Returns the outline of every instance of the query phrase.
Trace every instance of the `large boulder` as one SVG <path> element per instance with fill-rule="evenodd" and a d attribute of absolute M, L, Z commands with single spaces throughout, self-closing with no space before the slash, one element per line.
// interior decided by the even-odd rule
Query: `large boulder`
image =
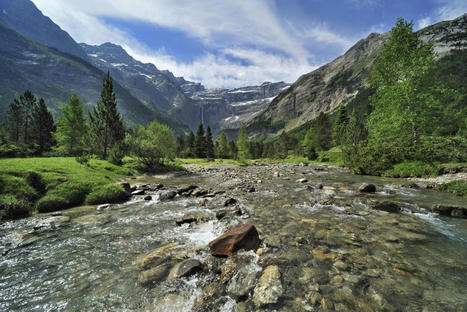
<path fill-rule="evenodd" d="M 231 256 L 235 252 L 242 249 L 247 250 L 255 250 L 259 248 L 260 242 L 259 235 L 254 225 L 250 224 L 245 224 L 240 226 L 239 226 L 232 229 L 209 243 L 210 250 L 212 255 L 219 256 Z"/>
<path fill-rule="evenodd" d="M 400 212 L 401 209 L 398 204 L 388 201 L 382 201 L 384 202 L 377 203 L 373 208 L 373 209 L 380 210 L 392 213 L 395 213 Z"/>
<path fill-rule="evenodd" d="M 177 192 L 173 191 L 164 191 L 166 192 L 162 192 L 159 196 L 159 200 L 162 201 L 170 200 L 174 198 L 177 194 Z"/>
<path fill-rule="evenodd" d="M 182 217 L 177 219 L 176 222 L 176 224 L 180 226 L 181 225 L 187 223 L 189 224 L 195 222 L 200 222 L 205 221 L 209 219 L 209 216 L 205 214 L 187 214 Z"/>
<path fill-rule="evenodd" d="M 374 184 L 363 183 L 359 188 L 359 192 L 366 193 L 372 193 L 376 192 L 376 188 Z"/>
<path fill-rule="evenodd" d="M 283 291 L 282 286 L 280 279 L 280 272 L 278 266 L 274 265 L 266 267 L 266 268 L 261 276 L 258 281 L 258 283 L 254 289 L 253 300 L 256 306 L 260 307 L 269 304 L 277 303 L 278 299 L 282 296 Z"/>

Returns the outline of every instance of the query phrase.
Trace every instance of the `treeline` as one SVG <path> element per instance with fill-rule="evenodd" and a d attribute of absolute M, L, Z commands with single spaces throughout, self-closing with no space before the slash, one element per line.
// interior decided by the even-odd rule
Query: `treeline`
<path fill-rule="evenodd" d="M 113 82 L 109 72 L 103 80 L 103 85 L 99 101 L 93 109 L 86 113 L 81 100 L 77 94 L 71 94 L 66 103 L 61 109 L 61 116 L 54 121 L 52 115 L 48 110 L 43 99 L 38 100 L 29 90 L 10 104 L 8 113 L 5 121 L 2 125 L 0 135 L 0 157 L 45 156 L 76 156 L 78 161 L 85 163 L 93 156 L 110 161 L 116 164 L 120 164 L 124 156 L 133 156 L 141 167 L 153 169 L 160 165 L 163 159 L 175 157 L 175 141 L 173 133 L 168 127 L 154 122 L 147 127 L 139 126 L 132 128 L 126 128 L 117 107 L 116 95 L 113 90 Z"/>

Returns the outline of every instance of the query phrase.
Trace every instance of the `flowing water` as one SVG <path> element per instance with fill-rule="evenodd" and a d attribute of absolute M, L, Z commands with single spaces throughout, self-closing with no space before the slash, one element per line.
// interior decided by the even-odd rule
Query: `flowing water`
<path fill-rule="evenodd" d="M 215 270 L 206 270 L 187 278 L 168 280 L 144 287 L 137 282 L 140 271 L 133 263 L 138 256 L 168 243 L 177 243 L 178 258 L 191 257 L 206 263 L 212 260 L 206 244 L 233 226 L 245 223 L 255 224 L 265 247 L 259 257 L 250 252 L 239 255 L 251 259 L 245 269 L 254 283 L 267 265 L 276 265 L 280 268 L 283 293 L 276 304 L 262 307 L 264 311 L 319 311 L 326 308 L 339 311 L 467 311 L 467 220 L 441 217 L 426 210 L 434 204 L 465 206 L 465 199 L 448 194 L 425 189 L 401 188 L 400 180 L 352 175 L 341 169 L 314 170 L 310 168 L 287 165 L 242 167 L 218 166 L 208 170 L 196 168 L 197 173 L 178 176 L 146 177 L 145 182 L 162 183 L 170 190 L 182 185 L 192 184 L 227 192 L 213 198 L 177 197 L 171 201 L 161 202 L 156 194 L 151 201 L 144 201 L 142 197 L 133 197 L 131 201 L 98 212 L 94 207 L 84 207 L 62 212 L 72 218 L 69 222 L 60 216 L 52 226 L 48 215 L 0 224 L 0 311 L 253 311 L 257 309 L 251 298 L 252 288 L 249 296 L 237 297 L 231 294 L 236 285 L 235 276 L 230 282 L 218 283 L 219 276 Z M 216 220 L 215 213 L 229 196 L 235 198 L 245 214 Z M 371 209 L 373 203 L 385 200 L 396 202 L 403 208 L 403 213 L 393 214 Z M 194 224 L 175 225 L 175 220 L 190 212 L 206 214 L 210 220 Z M 203 309 L 202 299 L 209 285 L 220 285 L 219 296 L 203 299 L 211 302 L 210 309 Z M 359 194 L 355 191 L 362 182 L 374 183 L 378 190 L 376 194 Z M 256 192 L 244 192 L 245 184 L 255 185 Z M 305 177 L 310 183 L 300 183 L 295 180 Z"/>

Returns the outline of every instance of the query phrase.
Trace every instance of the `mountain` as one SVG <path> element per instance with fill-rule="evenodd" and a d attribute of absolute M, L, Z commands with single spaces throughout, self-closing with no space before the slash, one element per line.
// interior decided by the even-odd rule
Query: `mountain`
<path fill-rule="evenodd" d="M 82 99 L 87 109 L 93 107 L 99 98 L 105 73 L 78 57 L 59 51 L 54 48 L 47 47 L 28 38 L 0 22 L 0 69 L 0 116 L 5 116 L 8 106 L 13 99 L 21 94 L 27 89 L 31 90 L 36 95 L 45 99 L 51 111 L 57 114 L 59 106 L 65 102 L 71 92 L 77 93 Z M 119 84 L 115 82 L 114 86 L 117 97 L 118 107 L 125 119 L 131 123 L 147 124 L 154 119 L 176 126 L 176 124 L 160 115 L 157 111 L 149 109 Z"/>
<path fill-rule="evenodd" d="M 264 83 L 260 86 L 253 86 L 235 89 L 206 89 L 202 84 L 185 80 L 183 77 L 175 77 L 170 71 L 158 69 L 155 65 L 138 61 L 129 55 L 121 46 L 110 43 L 94 46 L 81 43 L 81 47 L 86 51 L 88 57 L 95 66 L 104 71 L 109 70 L 114 78 L 150 109 L 156 109 L 168 117 L 188 125 L 194 132 L 200 122 L 210 126 L 215 134 L 223 129 L 241 126 L 264 109 L 277 94 L 289 86 L 283 82 L 275 83 Z"/>
<path fill-rule="evenodd" d="M 287 131 L 301 126 L 314 119 L 322 112 L 329 113 L 334 111 L 340 103 L 347 104 L 359 96 L 364 96 L 364 91 L 371 67 L 377 58 L 385 41 L 389 38 L 389 33 L 380 34 L 372 33 L 366 38 L 359 41 L 342 56 L 310 73 L 303 75 L 287 89 L 279 94 L 262 113 L 258 114 L 248 125 L 249 133 L 255 135 L 267 133 L 271 135 L 276 134 L 283 129 Z M 418 32 L 423 41 L 434 43 L 434 52 L 441 56 L 455 49 L 465 49 L 467 45 L 467 13 L 454 20 L 442 22 L 422 29 Z"/>
<path fill-rule="evenodd" d="M 0 0 L 0 22 L 4 23 L 22 34 L 46 46 L 53 47 L 63 52 L 68 53 L 81 58 L 86 59 L 86 54 L 82 48 L 76 43 L 68 33 L 64 31 L 49 18 L 43 15 L 41 11 L 29 0 Z"/>

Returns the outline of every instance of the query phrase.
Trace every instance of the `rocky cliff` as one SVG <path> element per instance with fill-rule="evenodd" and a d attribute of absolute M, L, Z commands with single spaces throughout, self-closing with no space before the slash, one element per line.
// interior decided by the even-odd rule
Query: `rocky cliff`
<path fill-rule="evenodd" d="M 322 112 L 328 113 L 334 111 L 340 103 L 347 103 L 364 89 L 370 68 L 377 58 L 382 47 L 389 34 L 380 34 L 372 33 L 366 38 L 359 41 L 342 56 L 310 73 L 303 75 L 287 89 L 279 94 L 262 113 L 255 117 L 248 125 L 249 133 L 254 134 L 276 134 L 284 129 L 287 131 L 300 126 L 314 119 Z M 462 49 L 467 47 L 467 13 L 455 20 L 442 22 L 425 28 L 419 31 L 422 40 L 433 43 L 435 52 L 442 55 L 454 49 Z"/>

